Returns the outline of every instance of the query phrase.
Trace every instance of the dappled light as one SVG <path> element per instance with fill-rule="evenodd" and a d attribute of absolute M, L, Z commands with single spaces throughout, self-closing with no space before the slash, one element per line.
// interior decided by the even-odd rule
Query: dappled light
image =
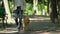
<path fill-rule="evenodd" d="M 27 0 L 0 0 L 0 34 L 60 34 L 60 0 L 29 0 L 31 1 Z"/>

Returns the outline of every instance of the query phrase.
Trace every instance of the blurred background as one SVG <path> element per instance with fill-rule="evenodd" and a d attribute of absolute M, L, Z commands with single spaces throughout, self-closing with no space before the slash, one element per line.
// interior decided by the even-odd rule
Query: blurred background
<path fill-rule="evenodd" d="M 25 0 L 26 3 L 23 3 L 23 4 L 26 4 L 24 5 L 25 6 L 25 11 L 23 13 L 24 13 L 24 15 L 26 15 L 29 16 L 29 18 L 31 22 L 30 23 L 33 23 L 33 24 L 31 24 L 31 25 L 34 25 L 34 23 L 37 24 L 35 22 L 37 22 L 39 24 L 43 22 L 45 24 L 48 26 L 45 22 L 48 22 L 48 23 L 54 23 L 54 24 L 57 24 L 60 27 L 59 25 L 60 25 L 60 18 L 59 17 L 60 17 L 60 0 Z M 17 2 L 18 4 L 21 4 L 18 2 L 19 0 L 0 0 L 0 26 L 1 28 L 5 28 L 5 27 L 16 27 L 15 25 L 12 25 L 15 24 L 15 21 L 14 21 L 14 14 L 13 12 L 15 7 L 16 7 L 17 4 Z M 34 27 L 34 26 L 31 26 L 31 27 Z M 37 26 L 35 26 L 36 28 Z M 24 1 L 24 0 L 21 0 Z M 21 2 L 21 1 L 20 2 Z M 30 26 L 30 25 L 29 25 Z M 39 25 L 40 26 L 40 25 Z M 43 27 L 43 26 L 42 26 Z M 29 28 L 30 28 L 30 27 Z"/>

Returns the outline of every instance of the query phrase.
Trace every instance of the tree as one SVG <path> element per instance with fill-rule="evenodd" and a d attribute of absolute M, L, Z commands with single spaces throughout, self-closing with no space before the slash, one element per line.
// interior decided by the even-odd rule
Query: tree
<path fill-rule="evenodd" d="M 50 15 L 51 17 L 52 22 L 54 23 L 58 23 L 58 18 L 57 7 L 57 0 L 51 0 L 51 6 L 52 10 Z"/>
<path fill-rule="evenodd" d="M 8 19 L 7 21 L 10 23 L 11 17 L 10 11 L 8 3 L 8 0 L 3 0 L 4 5 L 5 9 Z"/>
<path fill-rule="evenodd" d="M 16 9 L 17 5 L 17 0 L 12 0 L 14 7 L 14 11 Z"/>
<path fill-rule="evenodd" d="M 47 12 L 49 15 L 49 10 L 50 0 L 48 0 L 47 7 Z"/>
<path fill-rule="evenodd" d="M 38 12 L 38 0 L 33 0 L 33 5 L 34 9 L 33 7 L 34 11 L 35 12 L 37 13 L 35 13 L 37 16 Z"/>

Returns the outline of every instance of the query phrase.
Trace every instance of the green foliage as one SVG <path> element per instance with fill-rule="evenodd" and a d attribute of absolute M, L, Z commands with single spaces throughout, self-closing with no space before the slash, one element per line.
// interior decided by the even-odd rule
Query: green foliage
<path fill-rule="evenodd" d="M 14 12 L 13 11 L 13 5 L 11 0 L 9 0 L 9 3 L 10 13 Z"/>
<path fill-rule="evenodd" d="M 42 0 L 39 0 L 37 1 L 42 3 Z"/>
<path fill-rule="evenodd" d="M 13 1 L 11 0 L 7 0 L 11 2 Z"/>
<path fill-rule="evenodd" d="M 3 15 L 5 11 L 6 10 L 2 7 L 1 9 L 0 7 L 0 15 L 3 16 Z"/>
<path fill-rule="evenodd" d="M 27 3 L 33 4 L 33 0 L 26 0 Z"/>
<path fill-rule="evenodd" d="M 33 0 L 26 0 L 26 11 L 23 13 L 29 14 L 27 15 L 32 15 L 34 13 L 33 8 Z M 41 14 L 41 13 L 44 8 L 47 12 L 47 4 L 48 0 L 43 0 L 38 0 L 38 14 L 42 15 Z M 13 7 L 12 0 L 9 0 L 9 5 L 11 14 L 13 11 Z M 42 1 L 43 1 L 45 2 L 43 3 Z"/>
<path fill-rule="evenodd" d="M 26 9 L 25 13 L 29 15 L 33 14 L 33 5 L 29 3 L 26 3 Z"/>

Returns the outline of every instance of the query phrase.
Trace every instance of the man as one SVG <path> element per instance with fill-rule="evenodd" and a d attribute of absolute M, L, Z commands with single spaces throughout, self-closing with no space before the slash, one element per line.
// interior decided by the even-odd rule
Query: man
<path fill-rule="evenodd" d="M 21 22 L 22 22 L 22 17 L 23 17 L 23 11 L 25 11 L 26 8 L 26 1 L 25 0 L 13 0 L 13 3 L 14 3 L 14 10 L 17 11 L 17 10 L 15 10 L 16 9 L 16 7 L 19 7 L 20 6 L 20 9 L 18 9 L 19 12 L 17 12 L 17 14 L 19 14 L 19 21 L 21 24 L 20 24 L 20 28 L 22 24 Z M 15 22 L 16 22 L 16 24 L 18 25 L 17 18 L 18 18 L 18 15 L 15 15 Z M 15 12 L 16 13 L 16 12 Z M 18 27 L 19 27 L 19 26 Z"/>
<path fill-rule="evenodd" d="M 22 20 L 23 12 L 21 11 L 21 7 L 19 5 L 15 11 L 14 9 L 14 13 L 15 21 L 16 24 L 17 26 L 19 32 L 22 25 Z M 18 20 L 19 18 L 19 22 Z"/>

